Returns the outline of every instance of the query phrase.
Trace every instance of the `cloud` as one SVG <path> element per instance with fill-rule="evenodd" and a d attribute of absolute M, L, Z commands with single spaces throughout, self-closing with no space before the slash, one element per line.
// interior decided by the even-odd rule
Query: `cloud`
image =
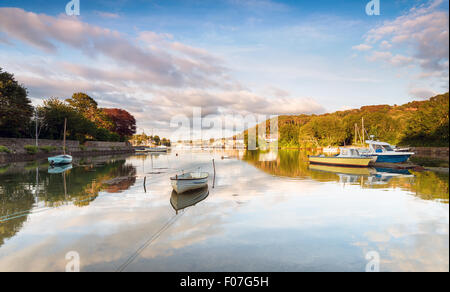
<path fill-rule="evenodd" d="M 438 94 L 434 91 L 426 88 L 412 88 L 409 90 L 409 94 L 414 98 L 419 99 L 427 99 Z"/>
<path fill-rule="evenodd" d="M 138 127 L 167 129 L 171 118 L 181 114 L 191 116 L 193 107 L 201 107 L 204 115 L 214 114 L 218 115 L 231 114 L 246 115 L 250 113 L 267 115 L 313 113 L 323 112 L 324 108 L 311 98 L 291 97 L 289 92 L 282 89 L 271 90 L 265 95 L 256 94 L 231 76 L 223 60 L 204 49 L 195 47 L 176 41 L 173 35 L 148 31 L 138 31 L 135 37 L 86 23 L 77 18 L 63 16 L 55 17 L 29 12 L 16 8 L 0 8 L 0 33 L 7 35 L 9 40 L 17 40 L 37 49 L 37 53 L 33 52 L 24 56 L 18 52 L 10 52 L 6 55 L 0 55 L 0 61 L 5 69 L 14 73 L 19 82 L 24 83 L 35 102 L 52 96 L 66 98 L 78 91 L 86 92 L 97 100 L 102 107 L 121 107 L 131 112 L 138 119 Z M 67 58 L 67 54 L 77 56 L 74 58 Z"/>
<path fill-rule="evenodd" d="M 158 47 L 158 43 L 154 42 L 155 47 L 151 49 L 141 47 L 137 41 L 118 32 L 85 23 L 76 18 L 63 16 L 57 18 L 41 14 L 37 14 L 17 8 L 0 8 L 0 16 L 1 30 L 11 38 L 19 40 L 48 53 L 57 54 L 59 44 L 63 44 L 77 50 L 81 50 L 84 54 L 90 57 L 103 56 L 123 65 L 127 66 L 128 70 L 138 70 L 150 77 L 147 81 L 159 86 L 168 86 L 185 87 L 189 86 L 200 87 L 217 87 L 222 85 L 226 86 L 228 82 L 222 78 L 226 70 L 222 65 L 217 63 L 218 59 L 211 56 L 205 51 L 196 50 L 196 55 L 191 54 L 187 59 L 175 54 L 166 47 L 162 48 Z"/>
<path fill-rule="evenodd" d="M 96 14 L 103 18 L 112 19 L 116 19 L 120 17 L 120 15 L 115 13 L 105 12 L 101 11 L 97 11 Z"/>
<path fill-rule="evenodd" d="M 375 62 L 381 60 L 385 61 L 391 64 L 391 65 L 400 67 L 409 65 L 413 63 L 414 62 L 414 58 L 401 55 L 400 54 L 394 55 L 390 52 L 382 51 L 374 51 L 372 55 L 368 57 L 368 61 Z"/>
<path fill-rule="evenodd" d="M 382 53 L 376 52 L 369 58 L 372 60 L 382 59 L 390 63 L 395 66 L 407 66 L 413 63 L 418 65 L 425 72 L 445 72 L 441 75 L 448 75 L 449 37 L 449 15 L 447 9 L 443 10 L 438 10 L 443 0 L 435 0 L 419 6 L 415 6 L 406 13 L 390 21 L 386 21 L 382 24 L 370 30 L 365 37 L 365 43 L 354 47 L 367 48 L 378 45 L 380 49 L 385 50 L 394 49 L 398 52 L 402 51 L 402 54 L 394 54 L 390 52 L 391 56 L 388 56 L 386 51 Z M 446 83 L 448 89 L 448 79 L 442 78 L 441 81 Z"/>
<path fill-rule="evenodd" d="M 353 50 L 362 51 L 366 51 L 372 49 L 372 46 L 365 44 L 361 44 L 359 45 L 353 46 L 352 48 Z"/>

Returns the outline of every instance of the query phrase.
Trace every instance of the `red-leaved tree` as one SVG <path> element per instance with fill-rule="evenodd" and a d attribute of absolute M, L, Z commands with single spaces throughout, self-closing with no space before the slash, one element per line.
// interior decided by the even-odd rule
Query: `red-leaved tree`
<path fill-rule="evenodd" d="M 104 112 L 114 124 L 110 130 L 114 132 L 123 137 L 128 137 L 134 135 L 136 132 L 136 121 L 133 115 L 122 109 L 113 108 L 109 109 L 103 109 Z"/>

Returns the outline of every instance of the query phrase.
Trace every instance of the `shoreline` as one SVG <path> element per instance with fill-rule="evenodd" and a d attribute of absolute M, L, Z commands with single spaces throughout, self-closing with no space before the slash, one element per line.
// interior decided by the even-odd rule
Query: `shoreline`
<path fill-rule="evenodd" d="M 28 154 L 24 153 L 0 153 L 0 166 L 12 163 L 23 162 L 27 162 L 46 159 L 49 157 L 61 154 L 61 152 L 51 152 L 47 153 Z M 130 149 L 126 150 L 106 150 L 102 151 L 96 150 L 90 150 L 73 152 L 69 153 L 75 158 L 89 157 L 106 156 L 112 155 L 131 154 L 135 153 L 134 149 Z"/>

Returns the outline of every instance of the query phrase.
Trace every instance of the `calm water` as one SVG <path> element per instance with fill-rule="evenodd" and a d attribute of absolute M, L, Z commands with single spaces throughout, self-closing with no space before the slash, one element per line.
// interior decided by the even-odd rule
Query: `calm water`
<path fill-rule="evenodd" d="M 227 152 L 231 159 L 221 159 L 223 152 L 204 152 L 183 152 L 158 155 L 119 157 L 107 157 L 78 160 L 72 169 L 49 170 L 45 163 L 17 164 L 0 167 L 0 271 L 64 271 L 67 263 L 66 254 L 74 250 L 80 255 L 81 271 L 364 271 L 368 262 L 365 255 L 373 250 L 380 254 L 380 271 L 449 271 L 449 175 L 430 172 L 391 172 L 386 169 L 354 169 L 330 167 L 309 167 L 304 153 L 296 151 L 281 151 L 277 153 Z M 209 189 L 184 197 L 172 193 L 169 177 L 179 171 L 194 171 L 199 170 L 211 172 Z M 215 158 L 217 176 L 214 181 L 211 161 Z M 145 190 L 143 176 L 147 177 Z"/>

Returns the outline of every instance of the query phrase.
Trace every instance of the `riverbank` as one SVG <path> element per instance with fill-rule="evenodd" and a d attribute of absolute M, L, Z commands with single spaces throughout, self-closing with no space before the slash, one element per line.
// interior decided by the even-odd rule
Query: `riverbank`
<path fill-rule="evenodd" d="M 35 139 L 0 138 L 0 165 L 16 162 L 24 162 L 45 159 L 52 156 L 61 154 L 62 150 L 61 141 L 55 140 L 39 140 L 38 148 L 35 145 Z M 127 154 L 134 153 L 134 150 L 130 143 L 126 142 L 111 142 L 89 141 L 81 145 L 78 141 L 70 141 L 66 141 L 66 152 L 76 158 L 83 157 L 97 156 L 114 155 Z"/>

